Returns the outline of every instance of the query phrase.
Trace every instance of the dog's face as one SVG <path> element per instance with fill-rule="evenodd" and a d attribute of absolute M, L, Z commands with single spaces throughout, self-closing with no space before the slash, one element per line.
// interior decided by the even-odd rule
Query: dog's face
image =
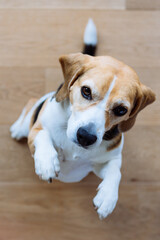
<path fill-rule="evenodd" d="M 86 148 L 92 146 L 99 146 L 101 143 L 105 132 L 109 130 L 117 124 L 119 132 L 123 132 L 129 130 L 134 125 L 136 117 L 139 111 L 155 100 L 155 94 L 147 87 L 141 84 L 136 73 L 130 67 L 115 59 L 110 57 L 93 57 L 79 53 L 77 54 L 71 54 L 66 56 L 62 56 L 60 60 L 65 80 L 63 85 L 56 95 L 56 101 L 62 101 L 69 97 L 71 105 L 71 114 L 68 122 L 67 133 L 68 138 L 79 145 Z"/>

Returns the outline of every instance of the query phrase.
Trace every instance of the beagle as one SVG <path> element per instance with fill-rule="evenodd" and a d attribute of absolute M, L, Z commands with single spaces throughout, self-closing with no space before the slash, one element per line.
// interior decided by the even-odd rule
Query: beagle
<path fill-rule="evenodd" d="M 28 144 L 35 163 L 35 173 L 42 179 L 51 182 L 53 178 L 65 182 L 77 182 L 84 178 L 89 172 L 93 172 L 103 180 L 98 187 L 98 193 L 93 200 L 94 205 L 101 219 L 106 217 L 112 212 L 116 205 L 118 198 L 118 192 L 121 175 L 120 168 L 121 168 L 123 141 L 123 133 L 133 127 L 137 116 L 140 111 L 155 100 L 155 95 L 151 89 L 142 84 L 134 70 L 125 64 L 109 56 L 91 56 L 95 53 L 96 40 L 95 42 L 96 34 L 93 24 L 90 19 L 88 30 L 85 34 L 85 50 L 88 54 L 77 53 L 61 56 L 59 60 L 61 65 L 64 77 L 64 82 L 57 91 L 49 93 L 39 99 L 31 99 L 23 110 L 19 118 L 11 127 L 11 136 L 18 140 L 24 137 L 28 137 Z M 94 41 L 91 40 L 94 35 Z"/>

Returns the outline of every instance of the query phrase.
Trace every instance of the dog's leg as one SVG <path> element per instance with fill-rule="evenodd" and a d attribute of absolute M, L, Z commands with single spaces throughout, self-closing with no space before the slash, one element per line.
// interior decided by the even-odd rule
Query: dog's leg
<path fill-rule="evenodd" d="M 116 205 L 118 198 L 119 182 L 120 184 L 121 174 L 120 170 L 121 164 L 121 155 L 119 158 L 112 160 L 107 163 L 102 165 L 98 164 L 94 167 L 94 173 L 104 180 L 101 183 L 98 187 L 98 192 L 96 196 L 93 200 L 93 203 L 99 215 L 100 219 L 102 219 L 108 216 L 114 209 Z"/>
<path fill-rule="evenodd" d="M 33 99 L 30 99 L 22 111 L 21 115 L 19 117 L 15 123 L 11 126 L 10 130 L 12 138 L 16 138 L 14 139 L 19 140 L 22 138 L 27 137 L 29 132 L 29 128 L 31 117 L 33 112 L 32 109 L 37 100 L 38 99 L 31 98 Z"/>
<path fill-rule="evenodd" d="M 38 176 L 43 180 L 52 181 L 53 178 L 57 177 L 60 170 L 60 166 L 58 158 L 58 154 L 53 145 L 53 143 L 48 131 L 43 129 L 41 125 L 37 122 L 32 128 L 29 134 L 28 139 L 28 144 L 33 157 L 34 157 L 35 165 L 35 171 Z"/>

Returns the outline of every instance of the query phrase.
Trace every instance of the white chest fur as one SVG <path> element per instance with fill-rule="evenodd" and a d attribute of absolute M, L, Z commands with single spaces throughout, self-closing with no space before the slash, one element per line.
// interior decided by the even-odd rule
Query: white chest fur
<path fill-rule="evenodd" d="M 70 113 L 69 106 L 63 105 L 61 103 L 57 103 L 54 98 L 53 100 L 49 99 L 47 103 L 46 107 L 41 117 L 41 123 L 44 129 L 47 129 L 52 139 L 54 146 L 58 153 L 58 157 L 60 162 L 60 173 L 58 177 L 59 181 L 70 182 L 74 182 L 79 181 L 86 176 L 89 172 L 94 171 L 95 164 L 103 164 L 115 157 L 120 152 L 119 148 L 113 151 L 107 152 L 107 144 L 110 144 L 106 141 L 102 141 L 101 146 L 89 149 L 85 149 L 81 147 L 69 140 L 66 134 L 67 125 L 68 117 Z"/>

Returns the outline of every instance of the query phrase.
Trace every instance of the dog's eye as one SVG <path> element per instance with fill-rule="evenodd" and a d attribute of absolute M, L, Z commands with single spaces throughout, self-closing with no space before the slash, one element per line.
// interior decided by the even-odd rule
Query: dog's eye
<path fill-rule="evenodd" d="M 81 93 L 83 97 L 89 100 L 93 99 L 92 98 L 91 89 L 89 87 L 83 86 L 81 89 Z"/>
<path fill-rule="evenodd" d="M 128 109 L 122 106 L 118 106 L 114 108 L 113 111 L 116 116 L 122 116 L 126 114 L 128 110 L 126 110 Z"/>

